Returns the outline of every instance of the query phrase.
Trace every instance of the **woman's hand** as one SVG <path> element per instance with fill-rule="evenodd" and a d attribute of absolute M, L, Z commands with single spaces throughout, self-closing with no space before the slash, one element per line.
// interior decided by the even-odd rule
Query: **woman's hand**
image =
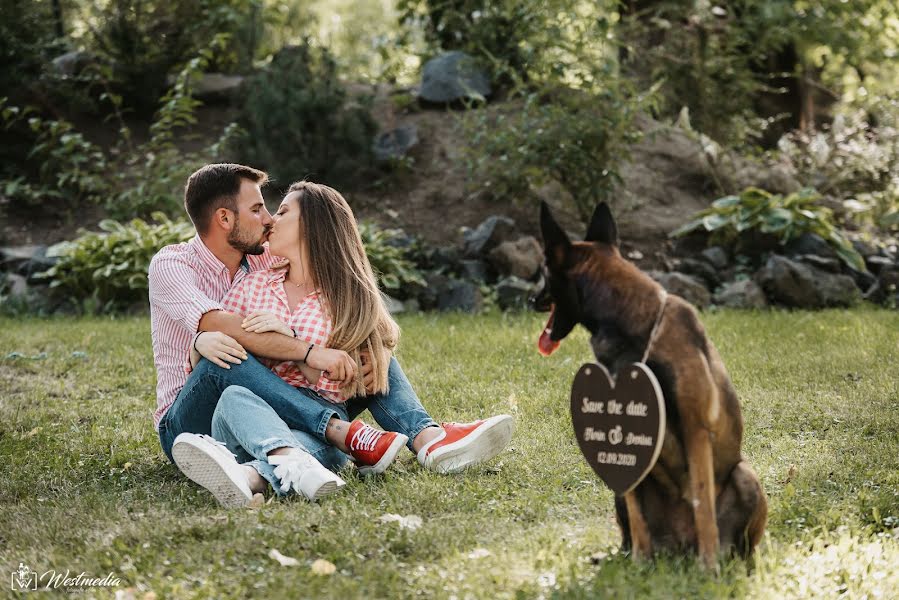
<path fill-rule="evenodd" d="M 228 363 L 239 364 L 248 358 L 246 351 L 238 342 L 226 334 L 215 331 L 207 331 L 199 334 L 194 345 L 196 352 L 218 366 L 227 369 L 231 369 Z M 191 363 L 195 366 L 193 359 Z"/>
<path fill-rule="evenodd" d="M 253 311 L 245 317 L 241 327 L 248 332 L 258 333 L 273 332 L 280 333 L 287 336 L 294 337 L 294 333 L 289 326 L 272 313 L 261 311 Z"/>

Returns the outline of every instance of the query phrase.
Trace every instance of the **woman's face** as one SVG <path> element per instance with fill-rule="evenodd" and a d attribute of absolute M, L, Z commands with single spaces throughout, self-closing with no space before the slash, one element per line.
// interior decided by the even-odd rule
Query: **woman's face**
<path fill-rule="evenodd" d="M 297 199 L 300 192 L 292 192 L 284 198 L 273 218 L 273 224 L 268 238 L 270 251 L 273 255 L 287 257 L 298 254 L 302 243 L 301 236 L 300 211 Z"/>

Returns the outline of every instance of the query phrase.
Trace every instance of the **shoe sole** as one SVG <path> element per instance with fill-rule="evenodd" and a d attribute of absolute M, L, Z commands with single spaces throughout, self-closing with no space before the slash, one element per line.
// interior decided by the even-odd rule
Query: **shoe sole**
<path fill-rule="evenodd" d="M 319 485 L 311 495 L 307 495 L 304 491 L 302 495 L 312 502 L 314 502 L 331 495 L 335 493 L 347 484 L 337 476 L 330 473 L 328 477 L 321 485 Z"/>
<path fill-rule="evenodd" d="M 408 437 L 402 434 L 398 434 L 388 449 L 378 462 L 374 465 L 368 466 L 358 466 L 359 473 L 364 476 L 383 473 L 395 460 L 401 448 L 405 446 L 408 441 Z"/>
<path fill-rule="evenodd" d="M 457 473 L 467 468 L 494 458 L 507 446 L 511 439 L 514 429 L 514 419 L 508 415 L 499 415 L 486 420 L 484 424 L 462 440 L 437 449 L 428 454 L 426 461 L 428 465 L 437 472 L 443 474 Z"/>
<path fill-rule="evenodd" d="M 200 486 L 211 492 L 219 503 L 225 508 L 238 508 L 248 505 L 253 495 L 247 496 L 245 491 L 229 477 L 224 467 L 217 461 L 215 457 L 188 442 L 182 442 L 173 446 L 172 453 L 175 463 L 186 476 Z"/>

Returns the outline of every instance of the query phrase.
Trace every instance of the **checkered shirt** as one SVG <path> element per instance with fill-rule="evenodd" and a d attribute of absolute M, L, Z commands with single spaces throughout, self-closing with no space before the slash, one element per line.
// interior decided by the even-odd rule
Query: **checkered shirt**
<path fill-rule="evenodd" d="M 284 286 L 286 269 L 281 268 L 262 271 L 248 274 L 230 290 L 222 302 L 223 309 L 245 316 L 255 311 L 262 311 L 270 313 L 289 326 L 295 333 L 297 338 L 320 347 L 326 347 L 332 329 L 331 322 L 325 314 L 317 292 L 312 292 L 302 299 L 296 309 L 291 312 Z M 323 374 L 317 383 L 313 384 L 307 379 L 294 361 L 266 360 L 262 361 L 276 374 L 292 386 L 311 389 L 333 403 L 340 403 L 344 401 L 340 392 L 340 382 L 329 380 Z"/>

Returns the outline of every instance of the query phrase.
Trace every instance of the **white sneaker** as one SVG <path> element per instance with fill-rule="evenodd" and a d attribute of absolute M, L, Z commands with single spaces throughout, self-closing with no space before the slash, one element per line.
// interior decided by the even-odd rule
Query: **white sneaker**
<path fill-rule="evenodd" d="M 286 493 L 292 489 L 301 494 L 309 500 L 314 501 L 334 493 L 345 486 L 345 481 L 327 468 L 306 451 L 293 447 L 288 454 L 270 455 L 267 460 L 270 464 L 275 465 L 274 474 L 281 482 L 281 491 Z"/>
<path fill-rule="evenodd" d="M 248 505 L 253 495 L 249 486 L 249 481 L 241 466 L 235 459 L 235 455 L 228 451 L 225 444 L 203 434 L 181 433 L 175 439 L 172 450 L 172 455 L 177 466 L 191 480 L 211 492 L 223 507 L 234 508 Z"/>

